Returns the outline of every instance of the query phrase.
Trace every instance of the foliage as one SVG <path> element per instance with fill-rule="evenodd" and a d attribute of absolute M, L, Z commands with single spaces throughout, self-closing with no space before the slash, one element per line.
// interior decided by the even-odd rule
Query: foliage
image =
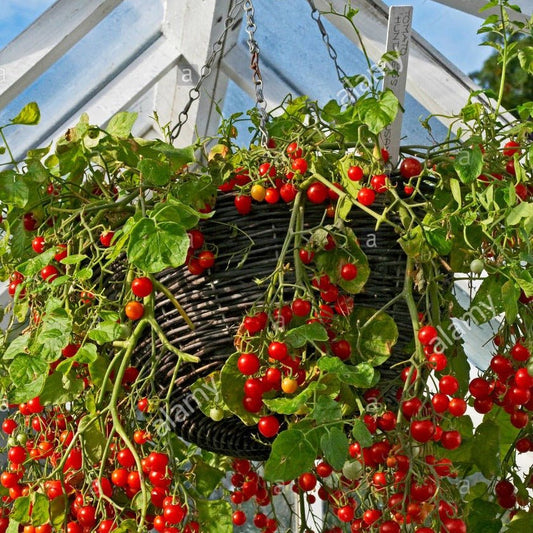
<path fill-rule="evenodd" d="M 403 161 L 395 169 L 380 146 L 380 133 L 395 117 L 399 106 L 391 92 L 380 93 L 374 86 L 351 106 L 330 102 L 322 107 L 305 97 L 289 98 L 268 119 L 269 144 L 261 145 L 257 110 L 250 111 L 254 137 L 247 149 L 235 144 L 234 135 L 244 117 L 237 115 L 223 121 L 216 139 L 199 139 L 193 147 L 177 148 L 165 140 L 143 140 L 130 135 L 136 115 L 119 112 L 104 129 L 91 125 L 86 115 L 51 146 L 29 151 L 23 161 L 14 161 L 3 131 L 15 124 L 36 125 L 41 114 L 34 102 L 0 130 L 8 160 L 0 174 L 2 222 L 0 271 L 12 300 L 4 311 L 8 326 L 0 341 L 0 386 L 12 412 L 1 428 L 7 435 L 8 464 L 0 479 L 3 501 L 0 531 L 150 531 L 229 531 L 247 521 L 241 505 L 253 505 L 256 529 L 268 532 L 284 527 L 277 512 L 291 490 L 300 495 L 300 530 L 347 531 L 376 528 L 381 532 L 416 531 L 519 531 L 531 524 L 531 472 L 519 471 L 516 455 L 533 451 L 531 414 L 533 410 L 533 275 L 532 102 L 522 103 L 516 111 L 522 119 L 503 125 L 499 116 L 504 89 L 489 107 L 480 104 L 475 93 L 451 122 L 456 134 L 430 147 L 403 147 Z M 220 456 L 183 441 L 172 432 L 171 394 L 182 369 L 198 363 L 197 353 L 184 353 L 157 321 L 155 294 L 161 294 L 177 309 L 184 327 L 196 326 L 158 275 L 168 269 L 187 269 L 191 278 L 209 276 L 215 265 L 238 272 L 246 257 L 236 267 L 205 240 L 203 230 L 216 222 L 217 204 L 229 197 L 242 217 L 252 217 L 261 202 L 286 210 L 291 216 L 273 271 L 260 284 L 264 295 L 246 310 L 232 340 L 236 350 L 219 369 L 200 377 L 192 387 L 203 413 L 222 426 L 232 416 L 257 429 L 257 439 L 272 446 L 269 459 L 263 463 Z M 498 318 L 490 363 L 471 380 L 457 318 L 472 326 Z M 357 233 L 362 219 L 373 222 L 373 236 L 393 235 L 396 291 L 370 305 L 364 299 L 389 258 L 372 253 L 369 236 Z M 505 70 L 516 56 L 525 72 L 530 68 L 515 36 L 526 30 L 504 18 L 489 18 L 483 27 L 501 34 L 502 88 L 506 82 Z M 160 356 L 171 351 L 176 365 L 166 397 L 156 394 Z M 468 310 L 460 307 L 451 283 L 456 278 L 480 284 Z M 153 357 L 139 369 L 132 364 L 139 343 L 151 344 Z M 307 506 L 318 496 L 325 502 L 326 519 L 319 524 Z M 391 280 L 377 279 L 383 290 Z M 483 416 L 474 426 L 472 412 Z"/>

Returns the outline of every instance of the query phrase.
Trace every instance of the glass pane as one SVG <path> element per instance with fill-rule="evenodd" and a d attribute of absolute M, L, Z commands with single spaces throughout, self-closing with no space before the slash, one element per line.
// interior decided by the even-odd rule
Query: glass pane
<path fill-rule="evenodd" d="M 153 0 L 147 10 L 145 0 L 126 0 L 101 22 L 25 91 L 9 104 L 0 114 L 0 123 L 5 123 L 7 119 L 14 117 L 25 104 L 35 100 L 40 106 L 42 118 L 40 125 L 33 127 L 15 127 L 7 130 L 9 141 L 15 153 L 19 156 L 29 147 L 43 143 L 50 134 L 66 120 L 83 112 L 84 105 L 124 68 L 138 56 L 159 36 L 163 12 L 163 0 Z"/>
<path fill-rule="evenodd" d="M 41 14 L 53 4 L 56 0 L 3 0 L 1 4 L 0 15 L 0 49 L 6 45 L 38 18 Z"/>
<path fill-rule="evenodd" d="M 296 95 L 307 95 L 323 104 L 332 98 L 342 102 L 345 96 L 342 84 L 338 79 L 334 64 L 329 55 L 316 23 L 311 17 L 309 5 L 306 0 L 295 0 L 283 4 L 283 12 L 281 17 L 279 0 L 264 0 L 255 6 L 257 28 L 256 39 L 260 48 L 260 63 L 266 65 L 290 87 Z M 369 70 L 365 57 L 361 50 L 324 18 L 323 22 L 338 56 L 338 62 L 347 75 L 366 74 Z M 420 119 L 428 116 L 429 112 L 407 93 L 405 104 L 406 111 L 402 126 L 403 144 L 426 144 L 431 141 L 426 130 L 420 124 Z M 224 115 L 247 110 L 253 102 L 234 85 L 230 85 L 224 108 Z M 433 138 L 444 138 L 447 130 L 438 120 L 431 120 Z M 240 37 L 240 46 L 246 46 L 247 36 L 244 23 Z M 264 85 L 268 86 L 269 78 L 264 77 Z M 276 104 L 269 102 L 271 108 Z"/>

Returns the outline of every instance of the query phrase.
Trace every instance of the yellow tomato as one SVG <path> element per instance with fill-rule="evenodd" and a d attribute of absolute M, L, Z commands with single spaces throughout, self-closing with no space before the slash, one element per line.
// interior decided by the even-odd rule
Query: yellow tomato
<path fill-rule="evenodd" d="M 260 202 L 264 201 L 266 193 L 266 188 L 259 184 L 256 184 L 252 186 L 251 191 L 251 195 L 253 199 L 259 202 Z"/>

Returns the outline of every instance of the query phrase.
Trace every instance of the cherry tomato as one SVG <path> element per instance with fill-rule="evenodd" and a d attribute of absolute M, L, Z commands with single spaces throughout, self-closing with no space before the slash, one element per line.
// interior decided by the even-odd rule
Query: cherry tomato
<path fill-rule="evenodd" d="M 368 206 L 372 205 L 375 200 L 375 194 L 374 190 L 364 187 L 358 191 L 357 198 L 357 200 L 363 205 L 368 207 Z"/>
<path fill-rule="evenodd" d="M 40 274 L 42 279 L 48 282 L 52 282 L 54 280 L 59 276 L 59 272 L 55 266 L 51 265 L 48 265 L 41 269 Z"/>
<path fill-rule="evenodd" d="M 297 194 L 298 190 L 292 183 L 284 183 L 281 187 L 279 192 L 281 197 L 285 203 L 289 203 L 294 200 Z"/>
<path fill-rule="evenodd" d="M 110 231 L 105 231 L 107 232 L 103 232 L 100 236 L 100 242 L 103 246 L 107 248 L 111 246 L 114 235 L 114 232 Z"/>
<path fill-rule="evenodd" d="M 435 426 L 431 420 L 420 420 L 411 422 L 410 428 L 411 436 L 419 442 L 424 443 L 429 441 L 433 436 L 435 432 Z"/>
<path fill-rule="evenodd" d="M 268 438 L 272 438 L 278 433 L 280 426 L 279 420 L 273 415 L 269 415 L 260 418 L 258 424 L 258 430 L 264 437 Z"/>
<path fill-rule="evenodd" d="M 242 353 L 239 358 L 237 365 L 240 372 L 244 375 L 252 375 L 258 372 L 260 365 L 260 361 L 257 355 L 253 353 Z"/>
<path fill-rule="evenodd" d="M 144 313 L 144 305 L 137 301 L 131 301 L 126 304 L 125 309 L 125 314 L 129 319 L 134 321 L 138 320 L 143 317 Z"/>
<path fill-rule="evenodd" d="M 288 156 L 293 159 L 296 159 L 301 157 L 303 152 L 296 142 L 292 142 L 287 146 L 286 151 Z"/>
<path fill-rule="evenodd" d="M 385 193 L 388 189 L 388 188 L 386 184 L 387 180 L 387 176 L 384 174 L 378 174 L 380 175 L 376 175 L 372 176 L 371 181 L 371 186 L 376 192 L 381 193 Z"/>
<path fill-rule="evenodd" d="M 140 277 L 134 279 L 131 284 L 131 288 L 134 295 L 138 297 L 142 298 L 146 297 L 152 293 L 153 289 L 153 284 L 149 277 Z"/>
<path fill-rule="evenodd" d="M 350 166 L 347 173 L 348 177 L 351 181 L 359 181 L 363 178 L 364 174 L 363 169 L 359 166 Z"/>
<path fill-rule="evenodd" d="M 251 189 L 250 193 L 252 198 L 256 201 L 261 202 L 265 200 L 266 192 L 266 190 L 264 186 L 260 184 L 254 184 L 251 188 Z"/>
<path fill-rule="evenodd" d="M 342 266 L 341 271 L 340 273 L 342 278 L 346 281 L 350 281 L 356 278 L 358 272 L 357 267 L 355 264 L 351 263 L 347 263 Z"/>
<path fill-rule="evenodd" d="M 37 254 L 41 254 L 44 252 L 45 248 L 45 242 L 44 237 L 40 236 L 36 236 L 32 241 L 32 248 Z"/>
<path fill-rule="evenodd" d="M 320 182 L 315 182 L 309 186 L 306 192 L 307 197 L 309 201 L 315 204 L 320 204 L 326 201 L 328 197 L 328 187 Z"/>
<path fill-rule="evenodd" d="M 239 195 L 235 197 L 234 202 L 236 208 L 239 214 L 244 215 L 249 214 L 251 210 L 252 204 L 252 197 L 244 195 Z"/>
<path fill-rule="evenodd" d="M 512 157 L 516 152 L 517 154 L 520 150 L 520 144 L 517 142 L 512 140 L 505 143 L 503 151 L 503 155 L 507 157 Z"/>
<path fill-rule="evenodd" d="M 278 202 L 280 198 L 280 194 L 277 188 L 273 187 L 270 187 L 266 189 L 265 194 L 265 201 L 270 204 L 274 204 Z"/>
<path fill-rule="evenodd" d="M 306 160 L 302 158 L 295 158 L 292 163 L 291 168 L 296 172 L 298 172 L 303 175 L 308 169 L 308 164 Z"/>
<path fill-rule="evenodd" d="M 422 171 L 422 166 L 420 162 L 416 159 L 412 157 L 407 157 L 401 162 L 400 167 L 400 174 L 404 179 L 408 179 L 419 176 Z"/>

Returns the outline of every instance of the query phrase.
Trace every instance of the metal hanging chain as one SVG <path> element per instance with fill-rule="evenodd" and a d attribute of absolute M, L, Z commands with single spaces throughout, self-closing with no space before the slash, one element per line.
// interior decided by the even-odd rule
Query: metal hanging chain
<path fill-rule="evenodd" d="M 330 41 L 329 35 L 322 21 L 321 13 L 317 8 L 313 0 L 307 0 L 311 10 L 311 16 L 316 23 L 322 36 L 322 39 L 326 46 L 328 53 L 334 64 L 337 74 L 338 79 L 348 94 L 348 95 L 352 104 L 357 100 L 357 98 L 348 80 L 348 76 L 339 64 L 338 61 L 338 55 L 336 50 Z"/>
<path fill-rule="evenodd" d="M 224 49 L 227 35 L 241 11 L 243 0 L 237 0 L 234 4 L 224 22 L 224 28 L 220 36 L 213 45 L 209 56 L 206 62 L 201 68 L 199 78 L 195 86 L 190 89 L 188 96 L 188 101 L 179 115 L 176 124 L 170 132 L 170 139 L 173 143 L 180 134 L 182 128 L 189 118 L 188 113 L 192 105 L 200 96 L 200 90 L 203 84 L 212 72 L 213 66 L 219 55 Z"/>
<path fill-rule="evenodd" d="M 253 80 L 255 87 L 255 93 L 256 97 L 255 106 L 258 111 L 260 120 L 259 127 L 261 135 L 261 144 L 266 147 L 269 139 L 268 132 L 266 126 L 268 120 L 268 116 L 266 111 L 267 103 L 264 97 L 263 90 L 263 81 L 259 65 L 259 48 L 255 38 L 255 34 L 257 27 L 255 23 L 255 12 L 252 0 L 245 0 L 244 7 L 247 22 L 246 31 L 248 35 L 248 45 L 251 58 L 250 67 L 253 73 Z"/>

